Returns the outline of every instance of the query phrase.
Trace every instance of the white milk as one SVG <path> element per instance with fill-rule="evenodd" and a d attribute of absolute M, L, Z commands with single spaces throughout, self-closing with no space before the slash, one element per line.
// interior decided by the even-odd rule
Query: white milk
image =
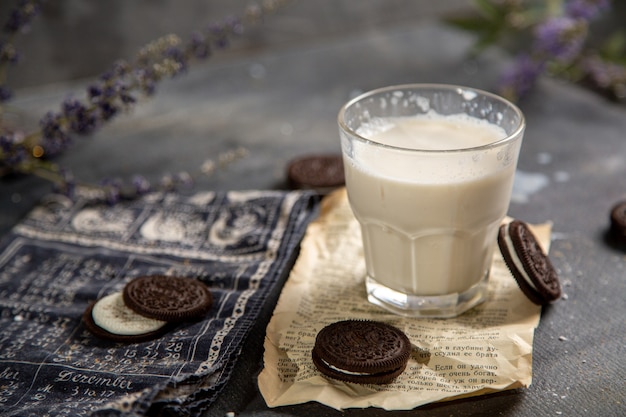
<path fill-rule="evenodd" d="M 351 206 L 362 228 L 368 275 L 378 283 L 403 293 L 419 295 L 441 295 L 465 291 L 485 277 L 489 270 L 498 227 L 508 208 L 516 163 L 509 163 L 502 151 L 484 149 L 479 152 L 433 152 L 421 153 L 399 150 L 394 155 L 355 142 L 353 159 L 344 157 L 347 188 Z M 376 142 L 403 148 L 435 150 L 469 148 L 492 143 L 506 137 L 505 131 L 494 125 L 466 116 L 442 116 L 430 113 L 424 116 L 378 119 L 358 131 L 360 135 Z"/>

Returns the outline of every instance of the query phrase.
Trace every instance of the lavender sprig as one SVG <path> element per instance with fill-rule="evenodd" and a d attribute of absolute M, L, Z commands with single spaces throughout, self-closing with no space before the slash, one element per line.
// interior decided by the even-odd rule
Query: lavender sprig
<path fill-rule="evenodd" d="M 546 72 L 553 75 L 561 73 L 565 74 L 577 65 L 583 53 L 584 47 L 588 37 L 590 23 L 602 13 L 610 10 L 610 0 L 569 0 L 564 3 L 560 14 L 548 17 L 536 24 L 533 31 L 533 41 L 530 47 L 530 52 L 522 52 L 512 66 L 504 73 L 500 83 L 500 93 L 511 100 L 518 100 L 530 91 L 536 80 L 542 73 Z M 517 78 L 511 74 L 518 74 Z"/>
<path fill-rule="evenodd" d="M 243 147 L 221 153 L 217 157 L 217 162 L 208 158 L 197 171 L 183 171 L 175 173 L 166 173 L 154 184 L 142 175 L 134 175 L 128 181 L 121 178 L 105 178 L 96 186 L 78 182 L 69 171 L 63 171 L 64 182 L 56 182 L 55 191 L 72 198 L 77 194 L 92 201 L 100 201 L 112 205 L 124 200 L 133 199 L 153 191 L 171 191 L 191 188 L 200 177 L 211 176 L 218 167 L 223 169 L 248 155 L 248 150 Z"/>
<path fill-rule="evenodd" d="M 31 21 L 39 14 L 41 7 L 41 2 L 38 0 L 20 0 L 17 5 L 11 12 L 6 22 L 2 28 L 2 32 L 6 35 L 6 39 L 0 39 L 0 104 L 9 100 L 13 95 L 12 91 L 6 84 L 7 72 L 9 65 L 15 65 L 19 60 L 19 56 L 18 52 L 14 46 L 13 41 L 16 35 L 21 32 L 27 32 L 30 27 Z M 0 112 L 0 123 L 1 121 L 2 112 Z"/>
<path fill-rule="evenodd" d="M 10 34 L 14 34 L 20 31 L 27 31 L 33 18 L 39 14 L 41 6 L 40 1 L 32 0 L 20 0 L 17 7 L 11 11 L 9 18 L 5 24 L 4 23 L 3 31 Z"/>
<path fill-rule="evenodd" d="M 71 195 L 77 187 L 92 187 L 105 200 L 112 203 L 121 199 L 142 194 L 153 188 L 145 178 L 137 176 L 128 184 L 118 181 L 105 181 L 97 186 L 78 183 L 70 172 L 51 162 L 52 158 L 67 150 L 73 144 L 75 136 L 88 136 L 113 118 L 125 112 L 136 104 L 140 95 L 149 96 L 155 93 L 158 83 L 165 79 L 173 78 L 186 71 L 194 61 L 207 59 L 214 51 L 229 47 L 230 39 L 244 34 L 244 27 L 260 23 L 266 15 L 285 5 L 290 0 L 266 0 L 260 5 L 247 6 L 241 17 L 229 17 L 209 25 L 203 30 L 194 31 L 187 42 L 172 34 L 164 36 L 148 44 L 139 51 L 134 62 L 117 61 L 88 87 L 83 98 L 71 97 L 62 102 L 59 111 L 49 111 L 41 119 L 37 130 L 27 133 L 20 129 L 10 128 L 3 123 L 3 104 L 13 96 L 5 84 L 7 69 L 18 61 L 18 54 L 13 45 L 13 37 L 27 28 L 40 9 L 41 0 L 20 0 L 3 28 L 8 35 L 6 40 L 0 39 L 0 176 L 13 172 L 38 175 L 55 183 L 58 191 Z M 161 182 L 161 187 L 169 189 L 192 182 L 189 174 L 184 173 L 166 177 Z"/>
<path fill-rule="evenodd" d="M 514 101 L 518 100 L 531 90 L 539 76 L 543 74 L 563 77 L 572 81 L 589 83 L 619 99 L 626 99 L 626 87 L 621 77 L 626 65 L 626 51 L 624 47 L 612 54 L 604 54 L 590 46 L 589 39 L 595 21 L 612 10 L 612 0 L 556 0 L 548 2 L 531 2 L 483 0 L 476 2 L 481 11 L 475 16 L 449 19 L 449 22 L 459 28 L 475 32 L 478 36 L 477 44 L 482 48 L 490 44 L 500 43 L 506 47 L 512 48 L 516 56 L 513 63 L 502 75 L 499 85 L 499 93 Z"/>

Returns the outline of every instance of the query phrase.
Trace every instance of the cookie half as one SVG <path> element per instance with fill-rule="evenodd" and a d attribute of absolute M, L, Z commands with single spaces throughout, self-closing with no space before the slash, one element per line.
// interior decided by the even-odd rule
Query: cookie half
<path fill-rule="evenodd" d="M 125 305 L 121 291 L 106 296 L 89 305 L 83 315 L 83 321 L 87 329 L 97 337 L 119 342 L 139 342 L 149 340 L 157 337 L 163 334 L 167 329 L 167 322 L 148 318 L 134 312 Z"/>
<path fill-rule="evenodd" d="M 498 244 L 506 264 L 516 280 L 521 291 L 535 304 L 542 305 L 552 302 L 561 296 L 561 287 L 558 275 L 549 258 L 543 251 L 535 236 L 525 223 L 518 220 L 514 220 L 500 227 L 498 237 Z"/>
<path fill-rule="evenodd" d="M 325 327 L 318 333 L 312 353 L 312 361 L 321 373 L 331 378 L 347 382 L 363 384 L 385 384 L 389 383 L 403 372 L 410 356 L 411 346 L 409 339 L 402 331 L 385 323 L 365 320 L 347 320 L 334 323 Z"/>
<path fill-rule="evenodd" d="M 613 206 L 610 212 L 610 232 L 613 237 L 620 242 L 626 243 L 626 201 L 621 201 Z"/>
<path fill-rule="evenodd" d="M 123 291 L 123 298 L 126 305 L 138 314 L 154 319 L 174 323 L 198 319 L 203 317 L 211 308 L 213 301 L 212 295 L 208 287 L 197 279 L 169 276 L 154 275 L 138 277 L 126 284 Z"/>
<path fill-rule="evenodd" d="M 308 155 L 296 158 L 288 163 L 287 170 L 287 178 L 289 187 L 295 189 L 311 189 L 316 191 L 321 194 L 325 194 L 332 190 L 345 184 L 343 161 L 341 154 L 327 154 L 323 155 Z"/>

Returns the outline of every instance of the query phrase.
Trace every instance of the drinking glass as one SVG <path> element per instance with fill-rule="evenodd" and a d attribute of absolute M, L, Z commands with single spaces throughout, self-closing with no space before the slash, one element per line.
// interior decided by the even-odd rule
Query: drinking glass
<path fill-rule="evenodd" d="M 496 95 L 472 88 L 450 85 L 412 84 L 386 87 L 368 92 L 347 102 L 339 111 L 338 120 L 349 204 L 361 228 L 366 271 L 365 284 L 369 301 L 400 315 L 416 317 L 456 317 L 485 300 L 491 263 L 499 226 L 508 210 L 514 177 L 525 125 L 523 114 L 515 105 Z"/>

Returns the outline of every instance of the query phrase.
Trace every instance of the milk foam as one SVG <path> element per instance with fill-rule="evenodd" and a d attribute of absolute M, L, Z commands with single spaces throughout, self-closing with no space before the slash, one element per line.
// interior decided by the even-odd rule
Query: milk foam
<path fill-rule="evenodd" d="M 375 118 L 360 127 L 357 131 L 359 135 L 376 142 L 391 146 L 416 150 L 445 150 L 464 149 L 482 146 L 504 139 L 507 135 L 504 129 L 485 120 L 474 118 L 466 114 L 446 115 L 440 115 L 432 110 L 426 114 L 408 117 L 401 117 Z"/>

